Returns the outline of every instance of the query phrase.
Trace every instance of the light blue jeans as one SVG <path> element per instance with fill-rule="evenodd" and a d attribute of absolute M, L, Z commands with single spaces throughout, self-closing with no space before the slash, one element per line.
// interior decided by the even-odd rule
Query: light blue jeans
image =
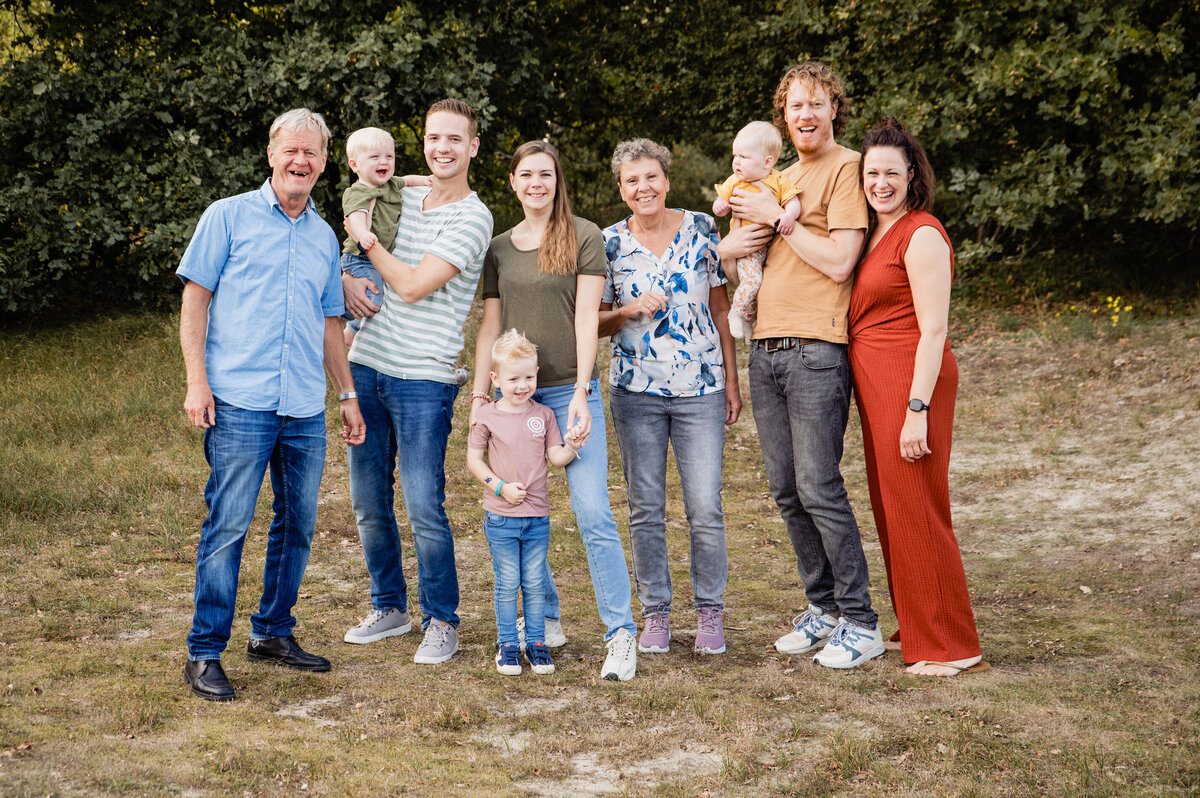
<path fill-rule="evenodd" d="M 422 627 L 426 629 L 432 617 L 458 626 L 459 592 L 452 535 L 445 509 L 445 457 L 458 385 L 392 377 L 360 364 L 350 364 L 360 407 L 367 429 L 365 443 L 348 448 L 350 492 L 366 564 L 370 573 L 372 608 L 380 610 L 407 609 L 407 585 L 402 566 L 400 537 L 395 514 L 395 474 L 398 470 L 402 496 L 412 531 L 418 567 L 418 602 L 423 614 Z"/>
<path fill-rule="evenodd" d="M 667 446 L 673 447 L 682 487 L 685 510 L 690 530 L 690 575 L 696 609 L 708 607 L 723 608 L 723 593 L 726 586 L 728 566 L 721 500 L 725 409 L 725 397 L 723 391 L 688 397 L 673 397 L 631 392 L 612 386 L 610 396 L 614 425 L 622 456 L 630 514 L 629 527 L 635 580 L 644 618 L 670 612 L 672 594 L 665 526 Z"/>
<path fill-rule="evenodd" d="M 512 517 L 486 512 L 484 531 L 491 552 L 494 575 L 494 608 L 500 645 L 518 645 L 519 639 L 516 625 L 517 617 L 517 594 L 520 589 L 526 622 L 525 633 L 527 643 L 545 643 L 545 587 L 543 583 L 549 543 L 549 517 Z"/>
<path fill-rule="evenodd" d="M 251 618 L 250 638 L 260 640 L 290 635 L 297 619 L 291 613 L 307 563 L 316 520 L 318 493 L 326 452 L 324 413 L 306 418 L 281 417 L 273 411 L 251 411 L 238 408 L 215 398 L 215 424 L 204 433 L 204 453 L 212 470 L 204 493 L 209 512 L 202 526 L 196 561 L 195 609 L 192 629 L 188 636 L 189 660 L 218 659 L 228 643 L 234 613 L 242 551 L 247 530 L 253 518 L 265 471 L 269 470 L 274 495 L 273 517 L 267 536 L 262 595 L 258 610 Z"/>
<path fill-rule="evenodd" d="M 606 627 L 605 640 L 609 639 L 622 627 L 635 636 L 638 630 L 632 616 L 630 578 L 624 550 L 613 515 L 608 493 L 608 454 L 605 415 L 597 380 L 592 380 L 588 408 L 592 418 L 591 433 L 579 456 L 565 467 L 572 507 L 586 551 L 599 617 Z M 567 432 L 567 410 L 574 393 L 574 384 L 538 389 L 533 398 L 553 411 L 562 434 Z M 558 592 L 547 562 L 544 579 L 546 588 L 545 617 L 561 618 Z"/>

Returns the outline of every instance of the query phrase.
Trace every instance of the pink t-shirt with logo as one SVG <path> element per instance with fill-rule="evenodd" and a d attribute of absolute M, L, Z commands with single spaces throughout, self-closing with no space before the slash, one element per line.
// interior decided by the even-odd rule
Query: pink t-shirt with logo
<path fill-rule="evenodd" d="M 495 486 L 484 491 L 483 506 L 486 511 L 509 517 L 540 517 L 549 515 L 546 454 L 549 447 L 562 445 L 563 441 L 553 411 L 544 405 L 531 401 L 523 412 L 508 412 L 492 402 L 483 406 L 476 413 L 477 424 L 469 432 L 468 447 L 475 449 L 486 449 L 489 468 L 505 482 L 524 482 L 527 495 L 521 504 L 513 505 L 495 495 Z"/>

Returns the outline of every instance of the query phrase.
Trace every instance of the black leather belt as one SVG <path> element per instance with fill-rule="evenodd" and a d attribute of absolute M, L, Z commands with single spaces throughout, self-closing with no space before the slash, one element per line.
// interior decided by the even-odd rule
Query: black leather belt
<path fill-rule="evenodd" d="M 768 352 L 774 352 L 796 348 L 804 345 L 817 342 L 818 339 L 794 337 L 776 337 L 772 338 L 757 339 L 753 342 L 760 348 Z"/>

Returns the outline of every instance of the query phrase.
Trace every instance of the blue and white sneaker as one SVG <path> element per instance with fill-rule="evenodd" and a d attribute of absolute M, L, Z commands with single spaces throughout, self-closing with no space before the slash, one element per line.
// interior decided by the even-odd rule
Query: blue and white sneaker
<path fill-rule="evenodd" d="M 884 641 L 878 623 L 874 628 L 868 629 L 843 620 L 834 631 L 825 647 L 814 656 L 814 661 L 822 666 L 838 669 L 850 669 L 885 653 Z"/>
<path fill-rule="evenodd" d="M 806 612 L 792 619 L 793 631 L 779 638 L 774 645 L 776 650 L 785 654 L 802 654 L 825 645 L 839 623 L 837 618 L 818 607 L 811 604 Z"/>
<path fill-rule="evenodd" d="M 548 647 L 543 643 L 534 642 L 526 646 L 525 653 L 532 670 L 536 674 L 543 675 L 554 674 L 555 668 Z"/>
<path fill-rule="evenodd" d="M 503 675 L 520 675 L 522 672 L 522 667 L 520 661 L 520 653 L 517 645 L 510 644 L 508 645 L 499 645 L 495 659 L 497 671 Z"/>

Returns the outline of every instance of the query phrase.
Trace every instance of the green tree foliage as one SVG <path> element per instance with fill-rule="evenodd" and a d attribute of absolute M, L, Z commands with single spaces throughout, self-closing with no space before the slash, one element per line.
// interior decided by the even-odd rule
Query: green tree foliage
<path fill-rule="evenodd" d="M 265 131 L 276 112 L 302 104 L 325 113 L 335 134 L 329 165 L 314 197 L 325 217 L 336 220 L 340 193 L 349 180 L 341 142 L 353 128 L 376 123 L 397 134 L 400 170 L 423 170 L 418 133 L 426 106 L 444 96 L 459 96 L 481 109 L 483 146 L 472 179 L 502 227 L 514 221 L 515 208 L 506 189 L 507 154 L 522 140 L 548 136 L 560 144 L 581 210 L 605 222 L 621 214 L 607 159 L 619 138 L 643 134 L 677 146 L 673 199 L 699 207 L 709 180 L 724 176 L 732 133 L 749 119 L 770 118 L 770 93 L 786 65 L 809 57 L 824 60 L 844 75 L 854 103 L 844 143 L 856 147 L 867 127 L 889 112 L 923 138 L 939 177 L 939 211 L 956 237 L 962 275 L 1043 285 L 1050 281 L 1154 290 L 1196 277 L 1198 65 L 1200 6 L 1196 1 L 913 0 L 902 4 L 871 0 L 641 0 L 616 6 L 583 0 L 414 0 L 406 2 L 304 0 L 262 4 L 217 0 L 111 2 L 0 0 L 0 309 L 10 315 L 160 302 L 175 290 L 172 274 L 199 214 L 214 199 L 253 188 L 266 177 Z"/>

